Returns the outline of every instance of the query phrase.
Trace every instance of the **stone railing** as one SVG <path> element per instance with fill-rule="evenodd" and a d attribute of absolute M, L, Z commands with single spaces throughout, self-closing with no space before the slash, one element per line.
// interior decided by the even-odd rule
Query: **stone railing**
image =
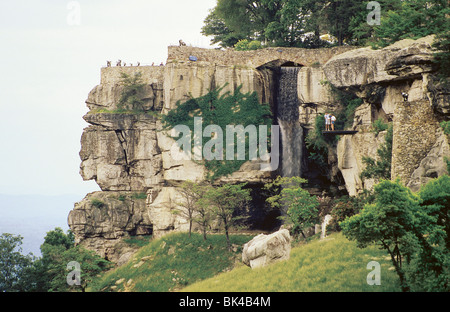
<path fill-rule="evenodd" d="M 314 49 L 294 48 L 266 48 L 258 50 L 248 51 L 237 51 L 233 49 L 220 50 L 216 49 L 209 49 L 185 46 L 168 46 L 168 62 L 188 62 L 190 56 L 195 56 L 198 62 L 206 62 L 221 65 L 256 68 L 272 62 L 293 62 L 305 66 L 324 64 L 332 57 L 350 50 L 355 49 L 355 47 L 346 46 L 327 48 Z"/>

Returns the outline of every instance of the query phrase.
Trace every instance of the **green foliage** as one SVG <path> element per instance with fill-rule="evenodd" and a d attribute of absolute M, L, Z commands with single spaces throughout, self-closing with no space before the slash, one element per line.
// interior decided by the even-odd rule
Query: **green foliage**
<path fill-rule="evenodd" d="M 440 125 L 443 129 L 445 134 L 450 135 L 450 121 L 442 121 L 440 124 Z"/>
<path fill-rule="evenodd" d="M 98 199 L 94 198 L 92 200 L 91 198 L 91 203 L 94 207 L 99 208 L 101 208 L 105 206 L 105 203 L 102 201 Z"/>
<path fill-rule="evenodd" d="M 227 26 L 222 18 L 218 16 L 215 9 L 212 9 L 204 21 L 204 25 L 201 30 L 201 33 L 205 36 L 212 36 L 211 43 L 213 45 L 218 43 L 223 47 L 232 47 L 240 40 L 246 38 L 245 34 L 242 34 L 232 30 Z"/>
<path fill-rule="evenodd" d="M 80 246 L 74 246 L 74 236 L 69 230 L 66 235 L 59 227 L 54 230 L 48 232 L 41 247 L 42 258 L 35 262 L 35 268 L 36 272 L 39 277 L 37 281 L 37 291 L 85 291 L 86 287 L 94 281 L 99 273 L 108 269 L 111 267 L 110 263 L 97 255 L 92 251 L 87 250 Z M 70 272 L 67 267 L 72 260 L 80 264 L 80 285 L 68 285 L 67 281 L 67 277 Z"/>
<path fill-rule="evenodd" d="M 238 87 L 233 93 L 229 92 L 221 93 L 225 86 L 209 91 L 206 95 L 196 98 L 192 98 L 183 103 L 178 103 L 175 109 L 171 110 L 168 114 L 163 116 L 162 119 L 164 130 L 169 130 L 178 125 L 187 125 L 193 134 L 194 132 L 194 117 L 202 117 L 202 134 L 207 125 L 216 125 L 220 127 L 225 135 L 225 130 L 227 126 L 234 126 L 241 125 L 244 127 L 266 125 L 269 132 L 272 120 L 270 108 L 268 104 L 260 104 L 256 92 L 243 94 L 240 90 L 242 86 Z M 224 138 L 223 142 L 222 159 L 214 158 L 210 160 L 205 159 L 201 161 L 208 171 L 208 179 L 215 180 L 219 177 L 228 175 L 238 170 L 244 162 L 249 161 L 249 148 L 245 148 L 245 155 L 244 160 L 238 160 L 236 156 L 234 160 L 226 160 L 225 157 L 227 149 Z M 247 133 L 244 142 L 239 142 L 235 133 L 233 149 L 236 151 L 236 143 L 249 146 L 249 138 Z M 209 141 L 203 140 L 202 149 Z M 190 141 L 194 144 L 194 139 Z"/>
<path fill-rule="evenodd" d="M 205 184 L 196 183 L 189 180 L 186 180 L 181 184 L 179 192 L 183 200 L 183 201 L 176 204 L 183 209 L 175 209 L 173 213 L 182 215 L 189 223 L 189 236 L 191 236 L 193 222 L 198 224 L 203 234 L 204 241 L 206 239 L 206 233 L 211 221 L 213 217 L 212 209 L 210 209 L 209 203 L 205 195 L 212 186 Z"/>
<path fill-rule="evenodd" d="M 74 246 L 74 243 L 75 239 L 74 234 L 69 230 L 66 235 L 61 228 L 57 227 L 53 230 L 48 232 L 44 238 L 44 247 L 49 245 L 54 246 L 62 246 L 66 249 L 68 249 Z"/>
<path fill-rule="evenodd" d="M 147 199 L 147 194 L 145 192 L 141 192 L 139 193 L 133 193 L 132 196 L 133 199 Z"/>
<path fill-rule="evenodd" d="M 450 175 L 442 175 L 442 176 L 429 182 L 420 189 L 419 196 L 421 199 L 421 205 L 426 211 L 428 215 L 432 216 L 434 222 L 445 231 L 433 234 L 441 234 L 444 236 L 432 238 L 437 241 L 443 240 L 447 249 L 450 250 Z"/>
<path fill-rule="evenodd" d="M 427 0 L 408 0 L 402 1 L 398 0 L 392 6 L 393 9 L 385 11 L 382 15 L 380 25 L 374 27 L 374 34 L 370 41 L 375 48 L 384 47 L 399 40 L 408 38 L 415 39 L 432 34 L 437 34 L 448 30 L 449 26 L 449 22 L 447 16 L 450 11 L 446 0 L 438 0 L 431 2 Z"/>
<path fill-rule="evenodd" d="M 217 216 L 222 223 L 225 233 L 227 239 L 228 247 L 231 247 L 231 243 L 229 237 L 229 229 L 235 221 L 242 217 L 242 212 L 246 207 L 247 203 L 251 200 L 250 194 L 250 190 L 243 187 L 247 184 L 244 183 L 240 184 L 226 184 L 216 187 L 210 187 L 203 196 L 211 207 L 213 215 Z"/>
<path fill-rule="evenodd" d="M 440 79 L 448 82 L 448 77 L 450 77 L 450 30 L 448 30 L 449 26 L 445 29 L 447 29 L 436 35 L 435 40 L 432 47 L 439 51 L 434 54 L 433 62 L 437 67 L 438 75 Z M 448 18 L 447 21 L 448 24 Z"/>
<path fill-rule="evenodd" d="M 123 72 L 121 74 L 121 81 L 124 87 L 121 96 L 117 105 L 118 109 L 135 110 L 139 111 L 143 111 L 143 102 L 142 98 L 143 94 L 142 95 L 145 84 L 142 81 L 142 73 L 138 72 L 131 76 Z"/>
<path fill-rule="evenodd" d="M 381 132 L 386 130 L 389 128 L 389 124 L 385 123 L 383 119 L 381 117 L 379 118 L 373 122 L 372 127 L 372 131 L 377 135 Z"/>
<path fill-rule="evenodd" d="M 391 270 L 392 266 L 389 260 L 386 260 L 387 253 L 375 246 L 369 246 L 363 249 L 357 248 L 355 242 L 347 240 L 341 233 L 333 233 L 325 240 L 315 240 L 308 243 L 292 247 L 289 260 L 281 261 L 262 268 L 254 269 L 244 265 L 239 266 L 230 271 L 187 286 L 180 291 L 185 292 L 255 292 L 259 293 L 268 292 L 375 292 L 399 292 L 399 284 L 397 275 Z M 371 286 L 367 284 L 366 279 L 369 272 L 366 268 L 366 264 L 374 259 L 381 264 L 382 284 L 378 286 Z"/>
<path fill-rule="evenodd" d="M 7 233 L 3 233 L 0 237 L 0 292 L 18 292 L 29 291 L 32 280 L 30 272 L 34 258 L 32 254 L 26 255 L 21 254 L 22 249 L 21 248 L 23 237 Z"/>
<path fill-rule="evenodd" d="M 272 207 L 277 208 L 283 211 L 282 218 L 286 223 L 293 226 L 291 231 L 293 235 L 301 234 L 305 238 L 304 230 L 312 226 L 318 222 L 319 216 L 318 208 L 319 204 L 317 197 L 311 195 L 300 186 L 308 181 L 299 177 L 282 177 L 278 176 L 274 181 L 266 184 L 264 188 L 269 190 L 274 188 L 278 190 L 275 194 L 267 198 L 267 201 Z"/>
<path fill-rule="evenodd" d="M 257 41 L 269 46 L 301 47 L 316 48 L 328 45 L 325 41 L 320 40 L 319 36 L 322 25 L 327 22 L 330 12 L 322 13 L 325 1 L 320 2 L 309 0 L 267 0 L 263 1 L 237 0 L 218 0 L 216 6 L 205 19 L 202 34 L 209 36 L 213 36 L 212 43 L 218 43 L 223 47 L 232 47 L 240 40 Z M 313 32 L 314 36 L 304 37 L 306 32 Z M 341 14 L 349 8 L 344 9 L 333 14 Z M 327 23 L 327 28 L 332 24 Z"/>
<path fill-rule="evenodd" d="M 309 166 L 315 170 L 320 171 L 322 175 L 327 176 L 329 171 L 328 168 L 328 151 L 329 147 L 335 142 L 336 137 L 328 137 L 323 135 L 322 133 L 325 129 L 325 123 L 324 114 L 320 114 L 315 118 L 314 125 L 314 129 L 309 131 L 305 138 L 305 144 L 307 148 L 308 153 L 308 157 L 310 164 Z"/>
<path fill-rule="evenodd" d="M 407 188 L 403 186 L 397 181 L 393 182 L 389 181 L 382 181 L 374 187 L 375 197 L 375 202 L 365 206 L 361 213 L 346 219 L 340 225 L 344 234 L 348 239 L 357 241 L 357 246 L 363 248 L 371 244 L 376 244 L 387 250 L 391 257 L 394 266 L 402 284 L 402 290 L 407 291 L 409 287 L 406 280 L 405 273 L 401 266 L 402 257 L 411 257 L 412 234 L 414 223 L 414 213 L 418 207 L 418 198 Z"/>
<path fill-rule="evenodd" d="M 449 276 L 448 265 L 450 261 L 448 247 L 448 204 L 450 196 L 449 189 L 450 181 L 447 175 L 433 181 L 425 186 L 418 195 L 414 194 L 397 180 L 393 181 L 384 180 L 375 186 L 374 191 L 375 201 L 371 204 L 366 204 L 360 213 L 344 220 L 340 224 L 345 236 L 351 240 L 355 240 L 358 246 L 362 248 L 375 243 L 390 253 L 392 262 L 399 277 L 403 291 L 413 290 L 418 291 L 449 291 Z"/>
<path fill-rule="evenodd" d="M 424 233 L 422 239 L 422 246 L 417 257 L 412 262 L 408 271 L 411 285 L 413 290 L 422 291 L 450 291 L 450 176 L 444 175 L 440 177 L 432 180 L 422 187 L 418 194 L 421 200 L 420 204 L 424 217 L 420 218 L 417 226 L 420 232 Z"/>
<path fill-rule="evenodd" d="M 328 227 L 332 230 L 337 231 L 341 230 L 339 223 L 343 221 L 347 218 L 357 214 L 363 209 L 364 205 L 368 204 L 372 202 L 374 198 L 372 193 L 366 190 L 356 196 L 344 196 L 339 198 L 335 201 L 332 209 L 330 213 L 332 217 L 331 221 Z"/>
<path fill-rule="evenodd" d="M 235 50 L 240 51 L 254 50 L 261 49 L 262 47 L 261 42 L 256 40 L 250 41 L 247 39 L 242 39 L 244 40 L 240 40 L 234 45 Z"/>
<path fill-rule="evenodd" d="M 376 160 L 370 157 L 363 156 L 362 161 L 366 165 L 365 169 L 361 172 L 361 178 L 389 179 L 391 178 L 391 171 L 392 151 L 393 129 L 392 124 L 389 124 L 388 126 L 384 144 L 377 150 L 378 160 Z"/>

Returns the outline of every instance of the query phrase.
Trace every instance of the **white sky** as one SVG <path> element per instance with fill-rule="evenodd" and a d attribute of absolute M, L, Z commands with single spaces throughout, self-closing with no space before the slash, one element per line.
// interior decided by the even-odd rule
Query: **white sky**
<path fill-rule="evenodd" d="M 82 194 L 99 189 L 94 181 L 84 182 L 79 174 L 80 159 L 78 154 L 80 149 L 80 140 L 83 128 L 87 126 L 82 117 L 87 111 L 85 101 L 90 90 L 100 83 L 100 69 L 109 59 L 114 63 L 118 58 L 128 63 L 157 64 L 167 59 L 167 46 L 177 44 L 179 39 L 183 39 L 187 44 L 202 47 L 209 47 L 210 38 L 202 36 L 200 31 L 209 9 L 215 6 L 217 0 L 195 0 L 191 1 L 175 0 L 85 0 L 75 1 L 80 7 L 80 25 L 71 25 L 74 9 L 67 6 L 72 1 L 59 0 L 13 0 L 0 0 L 0 194 L 43 194 L 47 195 Z"/>

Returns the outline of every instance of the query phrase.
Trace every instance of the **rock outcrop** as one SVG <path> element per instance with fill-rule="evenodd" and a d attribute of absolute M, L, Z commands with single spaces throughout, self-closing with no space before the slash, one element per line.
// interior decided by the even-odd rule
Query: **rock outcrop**
<path fill-rule="evenodd" d="M 448 139 L 439 128 L 439 121 L 450 119 L 449 91 L 435 79 L 431 45 L 433 36 L 417 40 L 404 40 L 380 50 L 373 50 L 369 48 L 339 47 L 324 49 L 271 48 L 254 51 L 217 50 L 188 47 L 170 47 L 166 66 L 105 67 L 101 69 L 101 81 L 89 94 L 86 101 L 89 111 L 83 118 L 88 124 L 81 137 L 80 173 L 84 180 L 95 180 L 102 191 L 88 195 L 76 205 L 69 215 L 68 222 L 76 237 L 76 241 L 113 261 L 118 261 L 122 255 L 131 253 L 123 244 L 123 238 L 135 235 L 147 235 L 160 236 L 171 231 L 185 231 L 189 223 L 178 213 L 173 213 L 182 199 L 177 189 L 184 180 L 203 181 L 207 174 L 204 167 L 191 160 L 175 160 L 170 151 L 175 142 L 163 129 L 158 114 L 166 114 L 188 98 L 204 95 L 212 88 L 224 87 L 222 92 L 234 91 L 239 85 L 242 92 L 257 92 L 260 103 L 269 103 L 274 115 L 273 125 L 277 123 L 280 66 L 299 67 L 295 88 L 298 98 L 298 122 L 293 123 L 304 129 L 302 136 L 315 127 L 315 118 L 321 113 L 343 109 L 334 97 L 329 87 L 330 83 L 339 89 L 352 92 L 365 102 L 356 109 L 352 129 L 359 131 L 354 135 L 341 137 L 335 150 L 329 150 L 330 181 L 351 195 L 356 195 L 365 188 L 369 188 L 377 181 L 360 178 L 361 173 L 364 168 L 363 157 L 377 157 L 377 150 L 384 141 L 384 131 L 376 135 L 372 130 L 372 123 L 379 118 L 394 125 L 394 139 L 393 176 L 400 176 L 403 182 L 416 189 L 428 180 L 445 172 L 444 158 L 449 156 Z M 246 161 L 237 172 L 219 179 L 216 183 L 234 183 L 247 182 L 255 191 L 279 172 L 261 171 L 259 161 Z M 144 85 L 139 95 L 140 106 L 138 110 L 130 104 L 118 106 L 124 91 L 123 73 L 131 76 L 139 73 Z M 266 217 L 260 192 L 254 191 L 253 208 L 255 224 L 275 224 L 263 221 Z M 408 102 L 403 102 L 401 91 L 409 92 Z M 306 168 L 306 174 L 312 177 L 316 174 L 315 169 Z"/>
<path fill-rule="evenodd" d="M 269 103 L 274 111 L 276 106 L 277 68 L 284 64 L 303 66 L 299 98 L 303 98 L 304 109 L 308 116 L 304 117 L 303 126 L 312 127 L 315 115 L 325 110 L 326 101 L 330 99 L 319 82 L 324 76 L 319 64 L 323 64 L 334 55 L 354 49 L 350 47 L 311 50 L 291 48 L 241 52 L 229 50 L 225 51 L 187 47 L 169 47 L 168 59 L 165 66 L 105 67 L 101 69 L 101 82 L 89 93 L 86 104 L 90 110 L 84 117 L 89 126 L 84 129 L 81 140 L 81 157 L 80 173 L 84 180 L 95 180 L 103 192 L 87 195 L 69 214 L 68 222 L 75 235 L 77 242 L 114 261 L 120 258 L 120 252 L 112 253 L 113 246 L 120 243 L 126 236 L 151 234 L 156 237 L 175 230 L 187 230 L 187 221 L 179 214 L 172 213 L 181 199 L 178 190 L 179 184 L 185 180 L 200 181 L 205 180 L 206 172 L 204 167 L 191 160 L 176 160 L 170 153 L 175 141 L 164 131 L 156 114 L 165 114 L 176 107 L 178 102 L 203 95 L 214 87 L 224 87 L 222 92 L 234 91 L 239 85 L 242 92 L 256 92 L 261 103 Z M 236 183 L 247 182 L 254 188 L 268 181 L 273 177 L 274 172 L 260 170 L 260 162 L 248 161 L 242 165 L 239 171 L 219 179 L 216 183 Z M 144 85 L 139 99 L 141 103 L 139 110 L 129 105 L 118 107 L 125 87 L 122 74 L 132 76 L 139 73 Z M 322 107 L 310 109 L 312 102 L 321 101 Z M 133 193 L 145 194 L 146 199 L 132 197 Z M 93 196 L 103 204 L 98 207 L 93 204 Z M 258 217 L 264 219 L 264 212 L 256 211 Z M 196 55 L 196 61 L 191 61 L 190 55 Z M 254 210 L 262 209 L 254 203 Z M 259 225 L 266 222 L 258 220 Z"/>
<path fill-rule="evenodd" d="M 243 263 L 253 268 L 262 267 L 270 264 L 276 262 L 289 259 L 291 248 L 291 238 L 288 229 L 283 229 L 268 235 L 262 234 L 258 235 L 244 245 L 243 249 L 242 258 Z"/>
<path fill-rule="evenodd" d="M 444 159 L 449 156 L 447 142 L 443 142 L 439 122 L 450 118 L 448 114 L 448 90 L 439 86 L 434 75 L 436 69 L 432 61 L 434 51 L 431 47 L 435 36 L 430 36 L 415 40 L 406 39 L 382 49 L 361 48 L 340 54 L 329 60 L 322 68 L 329 82 L 338 88 L 352 92 L 364 100 L 364 104 L 357 109 L 352 129 L 359 131 L 354 136 L 342 138 L 337 145 L 338 165 L 350 195 L 355 195 L 365 188 L 371 188 L 375 181 L 371 179 L 361 179 L 360 175 L 365 167 L 362 161 L 362 156 L 378 159 L 376 151 L 384 141 L 383 132 L 376 135 L 372 132 L 372 123 L 380 118 L 387 123 L 393 122 L 393 137 L 392 178 L 399 177 L 404 184 L 412 186 L 415 191 L 432 176 L 436 177 L 445 173 Z M 407 102 L 403 99 L 402 92 L 406 92 L 408 96 Z"/>

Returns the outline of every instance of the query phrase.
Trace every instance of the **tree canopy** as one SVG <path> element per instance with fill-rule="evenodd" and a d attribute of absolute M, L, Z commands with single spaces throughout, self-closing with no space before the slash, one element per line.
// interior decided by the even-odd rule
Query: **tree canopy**
<path fill-rule="evenodd" d="M 382 47 L 401 39 L 422 37 L 431 34 L 438 34 L 448 30 L 448 17 L 449 11 L 448 0 L 378 0 L 380 11 L 380 23 L 367 23 L 368 17 L 371 11 L 367 1 L 341 0 L 263 0 L 259 1 L 243 0 L 218 0 L 216 5 L 205 19 L 202 34 L 208 36 L 212 36 L 211 43 L 218 44 L 223 47 L 233 47 L 238 41 L 243 39 L 260 41 L 264 46 L 279 46 L 316 48 L 329 44 L 319 39 L 320 35 L 328 34 L 334 36 L 337 45 L 349 44 L 354 45 L 362 45 L 371 44 L 376 47 Z"/>

